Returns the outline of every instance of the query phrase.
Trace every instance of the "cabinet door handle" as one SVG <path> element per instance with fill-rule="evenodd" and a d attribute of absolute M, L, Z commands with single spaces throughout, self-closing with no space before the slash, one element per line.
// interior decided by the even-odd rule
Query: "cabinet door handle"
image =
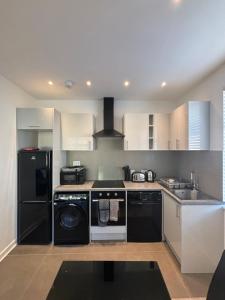
<path fill-rule="evenodd" d="M 89 150 L 91 150 L 91 141 L 87 142 L 89 143 Z"/>
<path fill-rule="evenodd" d="M 27 127 L 34 128 L 39 128 L 41 126 L 39 125 L 31 125 Z"/>
<path fill-rule="evenodd" d="M 48 166 L 48 154 L 46 154 L 46 169 Z"/>
<path fill-rule="evenodd" d="M 128 140 L 126 140 L 126 150 L 128 150 Z"/>
<path fill-rule="evenodd" d="M 180 206 L 178 205 L 176 205 L 176 217 L 179 218 L 180 218 Z"/>

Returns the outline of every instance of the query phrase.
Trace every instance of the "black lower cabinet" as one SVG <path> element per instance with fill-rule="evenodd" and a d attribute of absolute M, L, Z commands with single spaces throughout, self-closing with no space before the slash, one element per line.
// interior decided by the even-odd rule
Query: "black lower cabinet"
<path fill-rule="evenodd" d="M 158 242 L 162 241 L 162 196 L 160 191 L 139 191 L 137 192 L 128 192 L 127 195 L 127 242 Z"/>

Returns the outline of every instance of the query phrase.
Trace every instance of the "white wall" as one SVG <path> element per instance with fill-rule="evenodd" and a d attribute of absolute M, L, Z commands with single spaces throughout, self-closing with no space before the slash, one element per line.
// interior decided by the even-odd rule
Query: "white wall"
<path fill-rule="evenodd" d="M 0 259 L 7 252 L 9 244 L 13 245 L 16 239 L 16 221 L 17 207 L 16 184 L 16 118 L 16 107 L 25 106 L 34 106 L 36 101 L 32 97 L 0 75 L 0 139 L 1 143 L 0 150 L 0 219 Z"/>
<path fill-rule="evenodd" d="M 179 103 L 183 103 L 189 100 L 200 100 L 207 101 L 207 100 L 211 101 L 211 127 L 210 131 L 211 139 L 211 150 L 223 150 L 223 90 L 225 90 L 225 63 L 217 70 L 206 78 L 196 86 L 192 89 L 185 95 L 179 99 Z"/>

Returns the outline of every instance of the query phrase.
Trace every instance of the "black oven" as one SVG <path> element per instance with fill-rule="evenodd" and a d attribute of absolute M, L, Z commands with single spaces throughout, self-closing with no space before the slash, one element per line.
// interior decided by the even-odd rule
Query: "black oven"
<path fill-rule="evenodd" d="M 126 195 L 124 191 L 92 191 L 91 194 L 91 226 L 126 226 Z"/>

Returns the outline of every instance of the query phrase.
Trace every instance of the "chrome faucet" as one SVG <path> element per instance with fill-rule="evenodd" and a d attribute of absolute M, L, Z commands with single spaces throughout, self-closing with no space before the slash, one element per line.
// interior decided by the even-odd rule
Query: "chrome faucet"
<path fill-rule="evenodd" d="M 191 184 L 193 189 L 196 190 L 197 190 L 199 186 L 198 185 L 197 181 L 197 177 L 195 173 L 196 172 L 191 171 L 190 175 L 191 179 Z"/>

